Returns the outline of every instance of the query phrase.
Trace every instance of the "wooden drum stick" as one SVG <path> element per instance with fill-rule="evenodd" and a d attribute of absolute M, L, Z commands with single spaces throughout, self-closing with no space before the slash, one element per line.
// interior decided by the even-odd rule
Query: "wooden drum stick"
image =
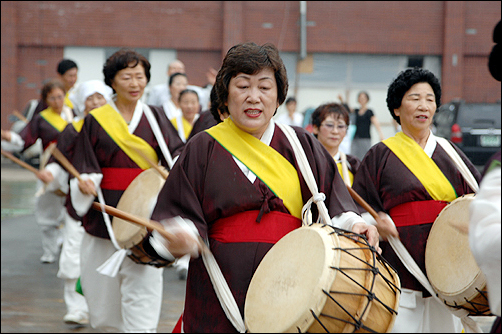
<path fill-rule="evenodd" d="M 27 124 L 28 123 L 29 123 L 28 119 L 18 111 L 16 110 L 15 109 L 12 113 L 12 115 L 16 116 L 18 118 L 22 121 Z"/>
<path fill-rule="evenodd" d="M 368 212 L 369 212 L 376 221 L 380 221 L 380 218 L 376 211 L 362 198 L 348 185 L 346 185 L 347 188 L 350 194 L 355 201 L 359 204 Z"/>
<path fill-rule="evenodd" d="M 164 227 L 160 223 L 153 220 L 147 220 L 141 217 L 125 212 L 121 210 L 108 205 L 103 205 L 105 214 L 106 213 L 116 217 L 139 225 L 146 227 L 152 230 L 156 230 L 158 232 L 168 240 L 174 240 L 175 236 L 164 229 Z M 92 203 L 92 208 L 98 211 L 102 211 L 102 205 L 97 202 Z"/>
<path fill-rule="evenodd" d="M 83 181 L 80 175 L 80 174 L 75 168 L 61 152 L 55 146 L 52 151 L 52 154 L 57 161 L 71 174 L 80 181 Z M 95 191 L 92 195 L 96 196 L 98 195 Z"/>
<path fill-rule="evenodd" d="M 40 173 L 37 169 L 25 162 L 17 158 L 9 152 L 5 151 L 2 148 L 0 153 L 12 161 L 30 171 L 34 173 L 37 177 L 38 179 Z"/>
<path fill-rule="evenodd" d="M 156 164 L 142 152 L 142 151 L 135 148 L 134 149 L 135 151 L 150 164 L 151 168 L 152 167 L 166 180 L 168 176 L 168 173 L 161 168 L 158 164 Z"/>
<path fill-rule="evenodd" d="M 79 173 L 75 168 L 61 152 L 55 147 L 54 147 L 51 153 L 54 157 L 66 170 L 80 181 L 82 181 L 82 180 Z"/>

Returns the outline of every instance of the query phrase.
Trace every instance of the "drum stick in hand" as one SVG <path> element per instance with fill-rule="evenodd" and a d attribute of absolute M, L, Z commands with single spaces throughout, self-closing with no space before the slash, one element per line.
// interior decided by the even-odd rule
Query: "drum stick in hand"
<path fill-rule="evenodd" d="M 156 230 L 158 232 L 168 240 L 170 241 L 175 239 L 175 236 L 164 229 L 163 225 L 158 222 L 151 220 L 149 221 L 143 218 L 126 212 L 108 205 L 101 204 L 95 201 L 92 205 L 93 209 L 99 211 L 103 211 L 106 213 L 116 217 L 148 228 L 152 230 Z"/>
<path fill-rule="evenodd" d="M 37 169 L 25 162 L 17 158 L 9 152 L 5 151 L 2 148 L 0 153 L 15 163 L 34 173 L 37 177 L 38 179 L 40 173 Z"/>
<path fill-rule="evenodd" d="M 61 152 L 55 146 L 53 150 L 52 149 L 52 154 L 57 161 L 71 174 L 81 182 L 82 181 L 83 181 L 80 175 L 80 174 L 75 168 Z M 94 190 L 93 195 L 97 197 L 97 194 Z"/>

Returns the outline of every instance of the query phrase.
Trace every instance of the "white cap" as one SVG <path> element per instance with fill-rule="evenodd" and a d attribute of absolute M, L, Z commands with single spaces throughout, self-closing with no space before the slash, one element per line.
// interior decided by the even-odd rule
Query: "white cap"
<path fill-rule="evenodd" d="M 85 109 L 85 102 L 87 98 L 95 93 L 99 93 L 108 101 L 110 101 L 112 96 L 113 92 L 112 88 L 106 85 L 103 81 L 99 80 L 89 80 L 78 85 L 77 89 L 75 93 L 77 107 L 78 111 L 82 113 Z"/>

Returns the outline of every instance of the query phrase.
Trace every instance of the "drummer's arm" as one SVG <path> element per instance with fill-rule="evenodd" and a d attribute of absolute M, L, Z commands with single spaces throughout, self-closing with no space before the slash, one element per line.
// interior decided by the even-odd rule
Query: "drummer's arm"
<path fill-rule="evenodd" d="M 373 216 L 368 212 L 361 213 L 361 217 L 365 220 L 367 224 L 376 226 L 379 234 L 383 241 L 387 241 L 388 236 L 399 237 L 399 234 L 391 217 L 386 213 L 382 211 L 378 211 L 379 221 L 377 222 Z"/>
<path fill-rule="evenodd" d="M 361 216 L 351 211 L 347 211 L 349 212 L 344 212 L 332 218 L 332 225 L 352 232 L 364 235 L 368 241 L 368 243 L 376 249 L 380 254 L 381 252 L 379 245 L 379 234 L 377 229 L 374 225 L 368 224 L 366 222 Z"/>
<path fill-rule="evenodd" d="M 184 219 L 179 216 L 161 221 L 164 227 L 173 237 L 168 240 L 157 231 L 154 230 L 149 238 L 150 244 L 157 254 L 163 258 L 171 262 L 178 258 L 190 253 L 192 258 L 197 258 L 200 252 L 199 234 L 193 223 L 189 219 Z"/>
<path fill-rule="evenodd" d="M 103 177 L 103 175 L 99 173 L 92 173 L 90 174 L 80 174 L 80 178 L 82 181 L 76 178 L 72 178 L 69 185 L 70 191 L 70 196 L 71 202 L 77 214 L 81 217 L 85 216 L 91 207 L 96 197 L 92 193 L 93 190 L 96 191 L 100 184 Z"/>

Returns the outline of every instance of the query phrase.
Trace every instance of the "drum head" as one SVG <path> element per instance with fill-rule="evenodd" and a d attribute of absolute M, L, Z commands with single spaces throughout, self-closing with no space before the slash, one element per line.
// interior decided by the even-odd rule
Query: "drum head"
<path fill-rule="evenodd" d="M 469 194 L 456 199 L 444 208 L 437 217 L 432 227 L 427 241 L 425 255 L 425 263 L 428 279 L 439 297 L 451 304 L 457 303 L 459 305 L 465 304 L 465 298 L 469 299 L 478 293 L 475 288 L 482 288 L 485 279 L 472 254 L 469 245 L 468 234 L 463 233 L 452 225 L 469 225 L 469 206 L 475 194 Z M 459 223 L 460 220 L 464 221 Z"/>
<path fill-rule="evenodd" d="M 152 213 L 156 203 L 158 194 L 166 181 L 155 168 L 150 168 L 139 174 L 129 185 L 122 195 L 117 205 L 117 209 L 143 218 L 150 219 Z M 117 242 L 121 248 L 131 248 L 143 240 L 147 233 L 147 228 L 113 216 L 112 226 Z"/>
<path fill-rule="evenodd" d="M 339 258 L 334 248 L 339 247 L 339 240 L 336 234 L 321 233 L 321 227 L 315 226 L 320 224 L 315 224 L 309 227 L 302 227 L 289 233 L 277 242 L 265 256 L 258 267 L 252 279 L 247 293 L 244 311 L 244 316 L 246 327 L 250 332 L 266 332 L 273 333 L 306 331 L 314 321 L 311 310 L 319 314 L 326 302 L 327 297 L 321 290 L 329 291 L 336 275 L 336 270 L 329 270 L 330 266 L 338 266 Z"/>

